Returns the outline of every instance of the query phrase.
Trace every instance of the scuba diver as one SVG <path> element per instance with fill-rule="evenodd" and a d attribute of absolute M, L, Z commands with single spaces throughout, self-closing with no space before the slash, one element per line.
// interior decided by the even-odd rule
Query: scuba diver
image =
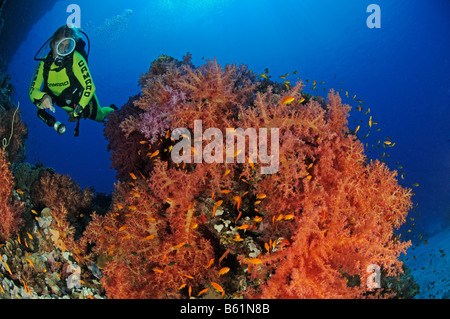
<path fill-rule="evenodd" d="M 69 115 L 69 122 L 77 122 L 74 135 L 79 136 L 79 120 L 88 118 L 101 123 L 109 113 L 118 109 L 113 103 L 110 107 L 101 107 L 95 93 L 96 88 L 93 82 L 87 62 L 90 46 L 87 54 L 84 49 L 86 42 L 81 38 L 80 33 L 84 34 L 89 44 L 89 39 L 83 31 L 73 26 L 64 25 L 57 30 L 38 51 L 35 56 L 35 60 L 40 61 L 34 73 L 34 77 L 30 86 L 29 95 L 31 100 L 38 108 L 38 117 L 62 135 L 65 131 L 65 125 L 55 120 L 53 116 L 45 111 L 47 109 L 55 113 L 54 103 L 65 110 Z M 50 51 L 45 58 L 42 58 L 43 51 L 40 58 L 36 58 L 42 48 L 49 44 Z"/>

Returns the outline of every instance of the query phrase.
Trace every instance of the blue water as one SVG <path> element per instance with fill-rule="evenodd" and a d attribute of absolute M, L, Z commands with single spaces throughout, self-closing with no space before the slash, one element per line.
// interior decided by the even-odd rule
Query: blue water
<path fill-rule="evenodd" d="M 36 108 L 28 99 L 28 87 L 35 66 L 34 55 L 39 48 L 68 17 L 67 6 L 73 2 L 81 7 L 81 26 L 87 31 L 91 41 L 89 64 L 100 103 L 106 106 L 113 103 L 120 107 L 133 95 L 139 92 L 138 77 L 147 71 L 151 62 L 163 53 L 180 59 L 188 52 L 192 52 L 194 65 L 204 64 L 203 58 L 216 58 L 220 64 L 243 63 L 259 74 L 267 67 L 273 80 L 280 80 L 277 76 L 297 70 L 300 78 L 326 82 L 323 87 L 340 89 L 364 101 L 381 130 L 364 140 L 369 146 L 388 136 L 397 144 L 387 150 L 390 157 L 384 157 L 392 170 L 404 166 L 404 180 L 400 179 L 401 184 L 415 189 L 414 203 L 418 203 L 414 233 L 434 233 L 450 225 L 450 49 L 450 1 L 350 0 L 341 1 L 329 0 L 160 0 L 104 1 L 56 1 L 52 9 L 36 22 L 14 56 L 8 68 L 15 90 L 14 99 L 20 102 L 23 117 L 29 129 L 27 144 L 27 161 L 53 167 L 58 173 L 71 175 L 82 187 L 93 186 L 99 192 L 110 192 L 114 189 L 115 171 L 110 168 L 110 161 L 102 124 L 87 120 L 81 122 L 79 138 L 72 135 L 74 124 L 67 122 L 67 115 L 61 109 L 56 112 L 57 119 L 68 124 L 68 132 L 61 137 L 36 118 Z M 367 5 L 377 3 L 381 9 L 381 29 L 367 28 Z M 368 155 L 374 159 L 381 154 L 380 150 L 375 150 Z M 349 126 L 354 129 L 357 125 L 351 116 Z M 125 9 L 131 9 L 133 14 L 127 16 Z M 412 183 L 419 183 L 420 187 L 412 187 Z M 298 76 L 290 76 L 293 83 Z"/>

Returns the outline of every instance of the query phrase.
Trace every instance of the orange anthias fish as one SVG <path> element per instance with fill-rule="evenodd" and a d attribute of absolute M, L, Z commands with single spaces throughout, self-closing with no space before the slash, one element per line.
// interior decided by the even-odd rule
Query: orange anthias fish
<path fill-rule="evenodd" d="M 255 198 L 258 199 L 264 199 L 266 196 L 266 194 L 262 193 L 260 194 Z"/>
<path fill-rule="evenodd" d="M 210 282 L 211 284 L 217 292 L 222 293 L 222 299 L 224 296 L 225 292 L 223 288 L 218 284 L 214 282 L 210 281 L 212 282 Z"/>
<path fill-rule="evenodd" d="M 262 263 L 262 260 L 258 258 L 253 258 L 247 259 L 246 257 L 245 261 L 246 263 L 255 264 L 253 265 L 258 265 Z"/>
<path fill-rule="evenodd" d="M 208 288 L 206 288 L 202 290 L 198 293 L 197 297 L 198 296 L 199 296 L 205 293 L 210 289 Z"/>
<path fill-rule="evenodd" d="M 225 267 L 221 269 L 220 268 L 218 275 L 219 273 L 219 276 L 223 275 L 229 272 L 230 268 L 229 267 Z"/>
<path fill-rule="evenodd" d="M 205 269 L 207 269 L 212 266 L 213 262 L 214 264 L 214 259 L 211 259 L 208 264 L 209 265 L 205 266 Z"/>
<path fill-rule="evenodd" d="M 285 105 L 288 104 L 289 104 L 295 100 L 295 98 L 291 96 L 287 96 L 285 97 L 281 100 L 281 104 Z"/>

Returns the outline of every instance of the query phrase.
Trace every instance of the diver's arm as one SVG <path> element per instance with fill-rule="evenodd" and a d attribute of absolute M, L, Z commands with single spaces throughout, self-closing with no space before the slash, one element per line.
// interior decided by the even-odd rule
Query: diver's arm
<path fill-rule="evenodd" d="M 34 75 L 34 77 L 30 86 L 29 95 L 30 99 L 32 103 L 39 107 L 41 107 L 42 100 L 45 95 L 45 93 L 41 91 L 40 91 L 42 84 L 44 80 L 43 75 L 44 63 L 42 60 L 39 64 L 37 72 Z"/>
<path fill-rule="evenodd" d="M 43 75 L 44 61 L 40 61 L 38 69 L 30 86 L 29 96 L 31 101 L 39 108 L 44 109 L 49 109 L 53 112 L 55 112 L 52 99 L 49 95 L 44 92 L 40 91 L 40 89 L 44 80 Z"/>
<path fill-rule="evenodd" d="M 73 61 L 73 72 L 75 76 L 79 81 L 83 88 L 82 96 L 78 104 L 80 106 L 84 109 L 90 101 L 94 94 L 96 89 L 91 76 L 87 63 L 83 57 L 78 52 L 74 52 Z"/>

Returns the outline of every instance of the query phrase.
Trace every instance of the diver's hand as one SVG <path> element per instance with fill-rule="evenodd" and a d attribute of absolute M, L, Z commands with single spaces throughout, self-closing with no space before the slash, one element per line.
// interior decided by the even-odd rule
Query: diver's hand
<path fill-rule="evenodd" d="M 49 95 L 45 94 L 42 100 L 41 106 L 45 109 L 48 109 L 54 113 L 55 113 L 55 108 L 54 108 L 52 99 Z"/>
<path fill-rule="evenodd" d="M 82 114 L 84 110 L 82 106 L 78 104 L 74 109 L 73 113 L 75 117 L 80 117 Z"/>

